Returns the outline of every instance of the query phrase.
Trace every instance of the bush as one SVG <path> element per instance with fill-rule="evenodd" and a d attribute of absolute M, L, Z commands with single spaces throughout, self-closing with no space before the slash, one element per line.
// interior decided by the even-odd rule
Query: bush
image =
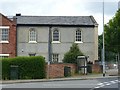
<path fill-rule="evenodd" d="M 77 56 L 82 56 L 83 54 L 80 50 L 78 46 L 78 44 L 73 43 L 71 47 L 70 48 L 70 49 L 64 56 L 63 62 L 66 63 L 77 63 Z"/>
<path fill-rule="evenodd" d="M 22 57 L 10 58 L 2 59 L 2 79 L 10 79 L 10 66 L 12 65 L 16 65 L 18 66 L 19 74 L 19 78 L 22 79 L 40 79 L 45 78 L 45 62 L 44 57 L 40 56 L 36 56 L 38 57 Z"/>

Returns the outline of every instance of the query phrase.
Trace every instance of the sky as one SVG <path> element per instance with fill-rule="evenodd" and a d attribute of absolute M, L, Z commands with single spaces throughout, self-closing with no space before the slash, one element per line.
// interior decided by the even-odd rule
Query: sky
<path fill-rule="evenodd" d="M 88 16 L 92 15 L 95 19 L 99 25 L 98 28 L 98 33 L 99 35 L 102 34 L 103 30 L 103 0 L 0 0 L 0 13 L 4 14 L 6 16 L 15 16 L 17 12 L 18 13 L 21 13 L 21 15 L 36 16 Z M 113 18 L 118 9 L 118 1 L 120 1 L 120 0 L 104 0 L 104 20 L 105 24 L 109 22 L 109 20 Z"/>

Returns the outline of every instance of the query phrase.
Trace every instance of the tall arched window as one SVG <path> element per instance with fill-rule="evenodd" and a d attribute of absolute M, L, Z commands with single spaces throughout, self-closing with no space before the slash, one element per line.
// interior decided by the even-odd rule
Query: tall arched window
<path fill-rule="evenodd" d="M 53 41 L 59 41 L 59 30 L 55 29 L 53 32 Z"/>
<path fill-rule="evenodd" d="M 76 42 L 82 42 L 82 34 L 81 30 L 76 30 L 76 39 L 75 37 Z"/>
<path fill-rule="evenodd" d="M 32 27 L 29 31 L 29 41 L 32 42 L 36 42 L 36 30 L 33 28 Z"/>

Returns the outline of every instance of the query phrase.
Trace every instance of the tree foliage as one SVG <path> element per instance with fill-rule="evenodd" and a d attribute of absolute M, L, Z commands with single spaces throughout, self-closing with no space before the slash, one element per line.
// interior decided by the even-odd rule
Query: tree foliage
<path fill-rule="evenodd" d="M 104 29 L 105 43 L 105 60 L 108 61 L 115 60 L 116 59 L 115 56 L 116 58 L 116 53 L 118 53 L 119 52 L 120 54 L 120 8 L 116 13 L 114 17 L 110 20 L 109 21 L 106 25 L 105 23 Z M 99 45 L 98 43 L 99 47 L 99 60 L 101 60 L 101 54 L 102 52 L 101 51 L 103 47 L 102 48 L 103 42 L 103 37 L 102 36 L 104 35 L 100 35 L 99 38 Z"/>
<path fill-rule="evenodd" d="M 115 15 L 116 16 L 112 18 L 114 19 L 112 19 L 104 26 L 105 28 L 105 45 L 107 50 L 110 51 L 116 52 L 120 52 L 120 11 L 119 9 Z"/>
<path fill-rule="evenodd" d="M 81 56 L 84 55 L 80 50 L 78 46 L 78 44 L 73 43 L 71 47 L 70 48 L 70 49 L 64 56 L 63 62 L 66 63 L 77 63 L 77 56 Z"/>

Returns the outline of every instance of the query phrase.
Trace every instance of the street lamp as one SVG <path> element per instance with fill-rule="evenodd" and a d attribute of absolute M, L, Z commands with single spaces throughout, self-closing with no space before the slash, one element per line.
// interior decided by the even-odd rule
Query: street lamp
<path fill-rule="evenodd" d="M 103 70 L 103 77 L 105 77 L 105 50 L 104 37 L 104 0 L 103 1 L 103 50 L 102 48 L 103 52 L 102 51 L 103 55 L 102 53 L 102 58 Z"/>

